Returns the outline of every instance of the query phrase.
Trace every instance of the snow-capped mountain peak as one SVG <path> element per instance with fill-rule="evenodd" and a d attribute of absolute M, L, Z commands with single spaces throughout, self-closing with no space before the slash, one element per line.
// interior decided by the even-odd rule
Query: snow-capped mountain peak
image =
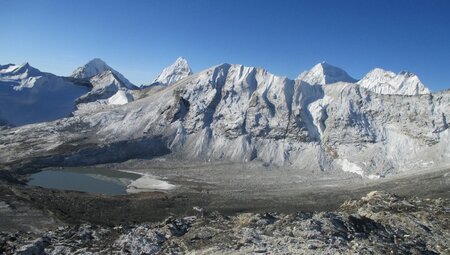
<path fill-rule="evenodd" d="M 187 60 L 184 57 L 180 56 L 180 58 L 179 56 L 173 64 L 175 66 L 179 66 L 186 67 L 190 68 L 189 67 Z"/>
<path fill-rule="evenodd" d="M 135 87 L 129 80 L 125 78 L 122 74 L 115 70 L 104 62 L 104 61 L 99 58 L 94 58 L 83 66 L 79 67 L 73 72 L 71 76 L 75 78 L 88 79 L 105 72 L 106 71 L 111 71 L 125 86 L 129 88 L 134 89 Z"/>
<path fill-rule="evenodd" d="M 329 64 L 325 62 L 322 62 L 317 64 L 311 69 L 300 74 L 297 79 L 304 81 L 310 84 L 322 84 L 320 85 L 330 84 L 338 82 L 350 82 L 352 83 L 357 81 L 350 76 L 343 70 L 339 68 Z"/>
<path fill-rule="evenodd" d="M 22 65 L 16 66 L 16 68 L 11 72 L 18 74 L 16 73 L 21 73 L 25 72 L 29 69 L 31 68 L 31 67 L 28 62 L 23 63 Z"/>
<path fill-rule="evenodd" d="M 5 66 L 0 66 L 0 75 L 5 76 L 16 77 L 21 76 L 21 78 L 25 78 L 25 76 L 36 76 L 42 73 L 37 69 L 31 66 L 30 66 L 28 62 L 27 62 L 20 65 L 11 64 L 3 65 Z"/>
<path fill-rule="evenodd" d="M 17 65 L 13 64 L 8 64 L 4 65 L 0 65 L 0 74 L 9 73 L 16 69 L 17 67 Z"/>
<path fill-rule="evenodd" d="M 83 66 L 79 67 L 75 70 L 71 76 L 75 78 L 90 78 L 96 75 L 108 70 L 112 70 L 113 69 L 104 62 L 104 61 L 99 58 L 94 58 Z"/>
<path fill-rule="evenodd" d="M 74 108 L 74 100 L 87 92 L 89 88 L 85 86 L 81 86 L 61 77 L 49 73 L 43 72 L 33 67 L 28 62 L 20 65 L 11 64 L 5 65 L 0 65 L 0 119 L 11 125 L 16 126 L 45 121 L 49 121 L 69 116 Z"/>
<path fill-rule="evenodd" d="M 371 71 L 362 79 L 358 83 L 360 86 L 377 93 L 384 94 L 393 94 L 410 95 L 429 94 L 430 90 L 422 83 L 417 75 L 411 72 L 403 71 L 397 74 L 391 71 L 388 71 L 380 68 L 376 68 Z"/>
<path fill-rule="evenodd" d="M 14 90 L 21 90 L 25 88 L 31 88 L 46 81 L 44 77 L 49 75 L 31 66 L 27 62 L 20 65 L 11 64 L 0 66 L 0 81 L 6 82 L 10 82 L 13 86 Z"/>
<path fill-rule="evenodd" d="M 192 74 L 192 71 L 186 59 L 182 57 L 179 57 L 173 64 L 167 67 L 153 80 L 151 84 L 164 85 L 169 85 L 174 83 Z"/>

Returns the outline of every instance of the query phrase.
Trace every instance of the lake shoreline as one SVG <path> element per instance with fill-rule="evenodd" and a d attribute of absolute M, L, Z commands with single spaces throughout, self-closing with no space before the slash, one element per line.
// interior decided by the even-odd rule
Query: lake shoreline
<path fill-rule="evenodd" d="M 123 195 L 135 193 L 154 191 L 166 191 L 175 188 L 176 186 L 164 181 L 153 175 L 149 174 L 130 170 L 102 168 L 98 167 L 66 167 L 52 168 L 50 167 L 29 175 L 27 185 L 45 188 L 54 189 L 65 191 L 76 191 L 108 195 Z"/>

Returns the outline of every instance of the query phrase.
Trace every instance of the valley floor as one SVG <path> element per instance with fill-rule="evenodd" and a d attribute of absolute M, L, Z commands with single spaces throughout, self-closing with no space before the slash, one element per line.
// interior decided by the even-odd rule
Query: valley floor
<path fill-rule="evenodd" d="M 403 247 L 401 251 L 427 251 L 431 254 L 448 251 L 446 246 L 435 246 L 448 243 L 449 231 L 450 167 L 445 167 L 407 173 L 375 180 L 362 179 L 353 174 L 338 172 L 303 172 L 290 169 L 265 168 L 257 165 L 240 165 L 225 163 L 178 164 L 161 161 L 149 161 L 137 160 L 118 164 L 102 165 L 98 167 L 138 172 L 155 176 L 176 186 L 176 188 L 166 192 L 158 191 L 116 196 L 97 195 L 72 191 L 53 190 L 11 183 L 4 180 L 0 185 L 0 248 L 5 252 L 33 242 L 34 238 L 41 238 L 39 243 L 58 252 L 55 242 L 72 242 L 65 237 L 72 234 L 72 241 L 81 237 L 80 231 L 94 236 L 80 242 L 85 246 L 76 249 L 101 249 L 101 245 L 122 242 L 120 249 L 147 249 L 168 252 L 173 248 L 182 251 L 200 250 L 206 252 L 211 248 L 211 255 L 222 249 L 232 253 L 266 252 L 283 252 L 308 251 L 313 254 L 316 246 L 322 252 L 341 252 L 350 248 L 363 253 L 387 251 L 396 247 Z M 439 239 L 415 245 L 402 237 L 400 243 L 409 242 L 407 246 L 391 244 L 398 235 L 411 236 L 416 228 L 391 221 L 385 222 L 380 218 L 399 217 L 403 220 L 415 222 L 415 211 L 428 215 L 415 223 L 440 232 L 427 234 Z M 377 213 L 377 219 L 367 214 L 360 214 L 357 201 L 350 213 L 342 209 L 343 203 L 351 199 L 359 199 L 374 190 L 383 191 L 378 199 L 386 212 L 385 217 Z M 303 224 L 331 225 L 338 230 L 311 229 L 314 233 L 299 233 L 302 244 L 295 244 L 291 250 L 277 250 L 276 243 L 291 242 L 294 224 L 291 220 Z M 381 201 L 392 199 L 392 194 L 403 196 L 414 207 L 401 203 L 400 211 Z M 143 239 L 148 238 L 145 244 L 138 244 L 135 239 L 139 233 L 144 233 Z M 373 237 L 372 231 L 382 231 L 388 231 L 381 237 Z M 428 211 L 423 203 L 440 204 Z M 422 222 L 427 217 L 436 217 L 437 222 Z M 155 234 L 161 226 L 166 228 L 167 233 Z M 378 239 L 386 243 L 377 248 L 375 244 Z M 219 235 L 220 226 L 225 229 L 226 235 Z M 247 223 L 238 226 L 232 225 L 241 220 Z M 330 242 L 341 248 L 328 250 L 331 246 Z M 339 224 L 346 225 L 345 230 L 339 230 Z M 355 248 L 353 243 L 362 244 L 361 248 Z M 416 206 L 412 201 L 421 201 Z M 138 254 L 146 250 L 136 250 Z M 405 199 L 395 198 L 397 202 Z M 429 224 L 446 224 L 440 226 Z M 365 247 L 369 250 L 360 250 Z"/>

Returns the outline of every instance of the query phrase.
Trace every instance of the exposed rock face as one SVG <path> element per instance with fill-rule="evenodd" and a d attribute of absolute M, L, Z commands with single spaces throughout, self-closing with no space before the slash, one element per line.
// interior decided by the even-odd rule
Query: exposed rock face
<path fill-rule="evenodd" d="M 378 68 L 376 68 L 370 72 L 362 79 L 356 83 L 360 85 L 360 86 L 377 93 L 386 94 L 414 95 L 427 94 L 431 93 L 427 87 L 421 82 L 418 76 L 410 72 L 403 71 L 398 74 Z"/>
<path fill-rule="evenodd" d="M 312 85 L 300 80 L 294 81 L 268 73 L 263 69 L 236 65 L 222 64 L 185 78 L 172 86 L 164 88 L 141 99 L 113 109 L 90 113 L 50 123 L 24 127 L 1 133 L 0 140 L 1 148 L 0 163 L 26 162 L 31 157 L 43 164 L 88 164 L 123 160 L 140 156 L 158 156 L 169 153 L 179 159 L 198 160 L 228 160 L 242 162 L 253 160 L 305 170 L 338 168 L 372 178 L 392 172 L 448 163 L 450 158 L 448 122 L 450 109 L 450 92 L 446 92 L 417 96 L 383 95 L 371 92 L 355 84 L 339 82 L 333 85 Z"/>
<path fill-rule="evenodd" d="M 385 254 L 389 253 L 400 254 L 446 254 L 450 252 L 449 242 L 448 213 L 449 201 L 441 199 L 402 198 L 388 193 L 374 191 L 359 200 L 352 200 L 344 203 L 339 210 L 332 212 L 321 212 L 311 213 L 301 212 L 293 214 L 267 213 L 252 214 L 246 213 L 230 217 L 214 213 L 204 212 L 200 215 L 179 219 L 169 218 L 163 222 L 152 224 L 142 224 L 131 226 L 108 227 L 85 225 L 70 227 L 61 227 L 43 234 L 31 233 L 12 234 L 0 233 L 0 251 L 9 254 L 16 252 L 36 251 L 36 253 L 19 253 L 23 254 L 81 254 L 97 253 L 110 254 L 172 254 L 176 253 L 241 254 L 267 253 L 272 254 Z"/>

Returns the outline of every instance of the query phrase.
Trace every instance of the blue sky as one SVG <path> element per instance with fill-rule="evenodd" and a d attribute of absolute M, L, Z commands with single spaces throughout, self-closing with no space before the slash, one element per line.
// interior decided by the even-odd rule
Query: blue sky
<path fill-rule="evenodd" d="M 450 0 L 421 1 L 407 0 L 366 1 L 362 0 L 346 1 L 283 1 L 205 0 L 125 1 L 79 0 L 75 1 L 45 0 L 34 1 L 10 0 L 0 0 L 0 64 L 28 62 L 39 69 L 61 75 L 68 75 L 77 67 L 95 57 L 101 58 L 136 84 L 149 83 L 161 69 L 170 64 L 179 56 L 186 57 L 196 72 L 216 64 L 227 62 L 263 67 L 275 74 L 294 78 L 302 71 L 310 68 L 316 63 L 324 61 L 342 68 L 355 78 L 360 78 L 376 66 L 396 72 L 407 70 L 416 73 L 433 91 L 450 88 Z"/>

